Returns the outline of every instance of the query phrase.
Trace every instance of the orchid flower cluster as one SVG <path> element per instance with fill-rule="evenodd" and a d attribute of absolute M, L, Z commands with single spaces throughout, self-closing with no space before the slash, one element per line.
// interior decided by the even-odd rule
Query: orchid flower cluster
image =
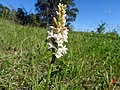
<path fill-rule="evenodd" d="M 56 17 L 53 17 L 53 26 L 50 26 L 50 30 L 46 33 L 48 33 L 47 39 L 48 41 L 47 45 L 48 43 L 48 49 L 53 49 L 54 50 L 53 54 L 57 57 L 55 58 L 59 58 L 65 54 L 66 54 L 67 48 L 66 49 L 66 45 L 64 45 L 65 42 L 69 42 L 68 41 L 67 39 L 68 37 L 67 34 L 68 36 L 68 31 L 67 27 L 65 27 L 66 20 L 65 16 L 66 18 L 66 10 L 65 12 L 66 5 L 64 5 L 60 3 L 59 2 L 58 8 L 56 12 Z"/>

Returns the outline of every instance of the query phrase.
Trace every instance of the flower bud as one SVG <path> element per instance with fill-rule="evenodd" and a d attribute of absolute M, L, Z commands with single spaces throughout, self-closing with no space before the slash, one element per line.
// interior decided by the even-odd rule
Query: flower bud
<path fill-rule="evenodd" d="M 56 11 L 57 16 L 59 16 L 60 15 L 58 11 Z"/>
<path fill-rule="evenodd" d="M 57 25 L 57 21 L 55 17 L 53 17 L 54 24 Z"/>
<path fill-rule="evenodd" d="M 54 26 L 50 26 L 50 29 L 54 30 L 56 28 Z"/>

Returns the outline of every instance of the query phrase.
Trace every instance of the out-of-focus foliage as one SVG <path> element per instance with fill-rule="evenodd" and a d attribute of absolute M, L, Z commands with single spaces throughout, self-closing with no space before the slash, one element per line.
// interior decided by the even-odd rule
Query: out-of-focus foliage
<path fill-rule="evenodd" d="M 38 23 L 40 23 L 40 21 L 37 21 L 37 15 L 33 13 L 28 13 L 23 6 L 22 8 L 17 8 L 17 10 L 15 9 L 10 10 L 8 7 L 4 6 L 1 4 L 0 5 L 0 18 L 7 19 L 7 20 L 11 20 L 22 25 L 29 25 L 34 26 L 38 26 Z"/>
<path fill-rule="evenodd" d="M 1 3 L 0 6 L 0 18 L 4 18 L 5 19 L 14 21 L 22 25 L 29 25 L 34 26 L 45 27 L 52 24 L 53 18 L 53 16 L 57 15 L 56 14 L 57 5 L 58 5 L 60 1 L 62 1 L 60 2 L 67 5 L 66 9 L 66 13 L 67 17 L 66 18 L 67 24 L 65 25 L 69 27 L 71 23 L 71 22 L 75 21 L 77 13 L 78 13 L 78 9 L 75 6 L 74 0 L 36 0 L 38 1 L 35 4 L 36 12 L 37 12 L 36 14 L 27 12 L 24 7 L 20 7 L 16 9 L 13 8 L 11 11 L 8 7 L 2 5 Z"/>
<path fill-rule="evenodd" d="M 99 33 L 103 33 L 105 31 L 105 27 L 106 23 L 104 22 L 98 25 L 100 26 L 97 28 L 97 32 Z"/>
<path fill-rule="evenodd" d="M 1 4 L 0 5 L 0 17 L 3 18 L 8 18 L 8 17 L 10 13 L 10 9 L 8 7 L 4 6 Z"/>
<path fill-rule="evenodd" d="M 36 4 L 35 5 L 37 13 L 38 16 L 40 21 L 41 21 L 40 26 L 46 27 L 47 25 L 52 24 L 52 19 L 54 15 L 55 17 L 55 12 L 57 8 L 58 3 L 60 2 L 67 5 L 66 10 L 67 18 L 66 16 L 67 24 L 65 25 L 69 26 L 71 22 L 75 21 L 76 17 L 77 14 L 79 10 L 76 8 L 75 9 L 75 5 L 74 0 L 37 0 Z"/>

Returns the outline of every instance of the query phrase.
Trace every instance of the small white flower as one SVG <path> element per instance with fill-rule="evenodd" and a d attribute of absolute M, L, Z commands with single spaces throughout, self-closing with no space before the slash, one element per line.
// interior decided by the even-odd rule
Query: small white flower
<path fill-rule="evenodd" d="M 62 46 L 61 48 L 58 48 L 57 52 L 55 54 L 56 57 L 59 58 L 62 56 L 64 55 L 62 54 L 66 54 L 68 49 L 67 50 L 66 46 Z"/>
<path fill-rule="evenodd" d="M 58 41 L 63 38 L 62 34 L 60 33 L 58 34 L 54 34 L 54 38 L 58 39 L 56 40 Z"/>
<path fill-rule="evenodd" d="M 65 29 L 62 33 L 63 35 L 67 35 L 68 33 L 67 29 L 66 31 Z"/>
<path fill-rule="evenodd" d="M 61 52 L 57 51 L 55 54 L 56 57 L 59 58 L 62 56 L 63 56 Z"/>
<path fill-rule="evenodd" d="M 68 42 L 67 38 L 69 37 L 65 35 L 63 37 L 64 42 Z"/>
<path fill-rule="evenodd" d="M 62 53 L 65 54 L 66 54 L 67 49 L 68 50 L 65 45 L 64 47 L 63 45 L 62 49 Z"/>
<path fill-rule="evenodd" d="M 62 32 L 63 38 L 64 41 L 67 42 L 68 42 L 67 38 L 68 38 L 67 34 L 68 36 L 68 30 L 67 29 Z"/>
<path fill-rule="evenodd" d="M 60 41 L 56 41 L 58 45 L 59 46 L 63 46 L 63 42 L 65 41 L 62 40 L 58 40 Z"/>
<path fill-rule="evenodd" d="M 50 41 L 48 44 L 48 49 L 55 48 L 55 47 Z"/>
<path fill-rule="evenodd" d="M 57 52 L 63 53 L 61 52 L 63 51 L 62 48 L 58 48 Z"/>
<path fill-rule="evenodd" d="M 64 17 L 62 18 L 63 26 L 65 26 L 66 20 Z"/>
<path fill-rule="evenodd" d="M 57 38 L 58 40 L 62 39 L 62 35 L 63 34 L 59 33 Z"/>
<path fill-rule="evenodd" d="M 54 37 L 53 35 L 53 31 L 47 31 L 48 34 L 47 39 Z"/>

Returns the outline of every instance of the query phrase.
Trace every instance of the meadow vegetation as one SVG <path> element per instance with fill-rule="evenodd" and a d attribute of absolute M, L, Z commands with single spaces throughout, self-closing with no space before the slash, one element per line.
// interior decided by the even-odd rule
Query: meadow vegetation
<path fill-rule="evenodd" d="M 119 90 L 120 88 L 120 38 L 118 35 L 106 34 L 100 34 L 84 32 L 79 32 L 69 31 L 68 40 L 67 46 L 68 48 L 67 54 L 61 58 L 56 60 L 53 67 L 51 77 L 50 90 Z M 51 59 L 51 52 L 47 49 L 46 44 L 47 44 L 46 40 L 47 34 L 47 28 L 43 28 L 18 25 L 11 21 L 0 19 L 0 90 L 44 90 L 45 86 L 46 78 L 47 71 L 45 70 L 47 69 Z"/>

